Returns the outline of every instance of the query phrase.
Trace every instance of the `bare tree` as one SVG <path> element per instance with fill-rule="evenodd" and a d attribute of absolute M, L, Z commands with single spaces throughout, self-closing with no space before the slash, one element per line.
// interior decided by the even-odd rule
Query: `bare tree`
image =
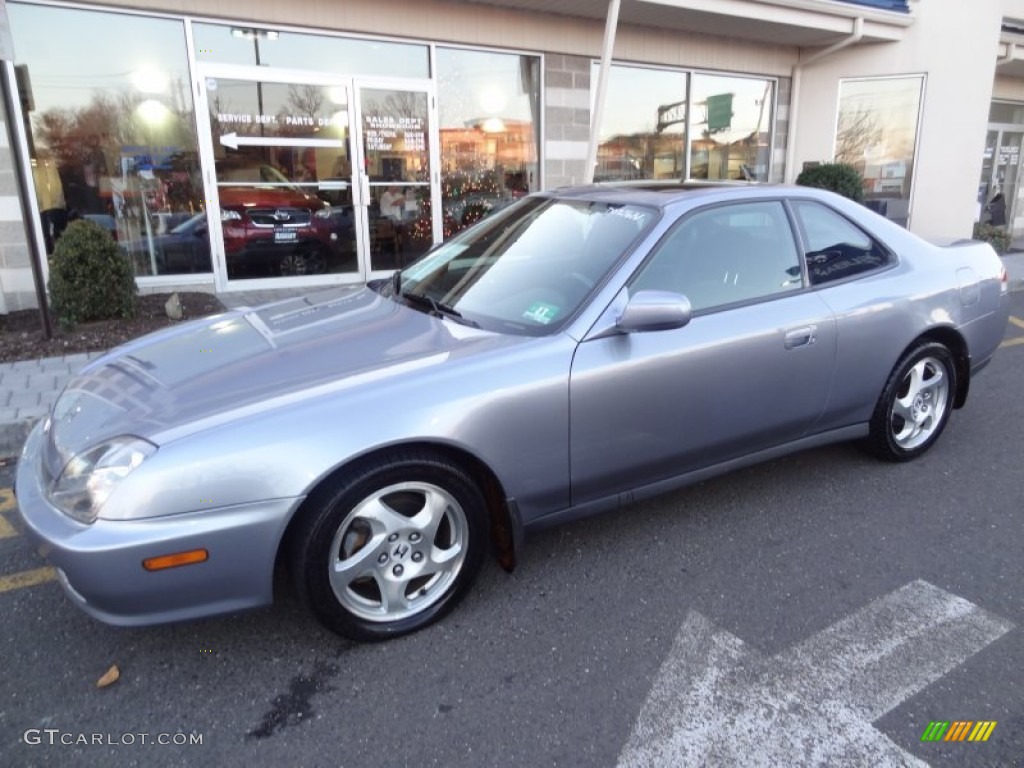
<path fill-rule="evenodd" d="M 882 132 L 877 122 L 877 116 L 870 110 L 862 107 L 852 111 L 841 110 L 837 132 L 836 151 L 836 161 L 862 167 L 864 161 L 864 155 L 866 150 L 880 141 Z"/>
<path fill-rule="evenodd" d="M 323 89 L 318 86 L 307 85 L 303 86 L 290 85 L 287 99 L 288 105 L 295 113 L 315 119 L 321 116 L 324 100 Z"/>

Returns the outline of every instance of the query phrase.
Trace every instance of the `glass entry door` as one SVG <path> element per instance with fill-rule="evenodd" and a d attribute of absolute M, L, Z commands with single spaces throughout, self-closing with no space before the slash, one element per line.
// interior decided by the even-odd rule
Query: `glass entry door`
<path fill-rule="evenodd" d="M 415 260 L 442 238 L 441 215 L 432 203 L 440 198 L 438 187 L 438 148 L 432 136 L 431 126 L 435 124 L 434 100 L 428 84 L 387 81 L 359 81 L 355 87 L 358 106 L 360 217 L 366 237 L 370 277 L 382 276 Z"/>
<path fill-rule="evenodd" d="M 354 200 L 349 84 L 260 69 L 251 74 L 243 68 L 205 67 L 200 78 L 211 143 L 206 147 L 207 189 L 211 188 L 209 236 L 217 268 L 218 287 L 266 287 L 268 280 L 311 283 L 338 282 L 340 278 L 362 279 Z"/>
<path fill-rule="evenodd" d="M 1012 226 L 1015 214 L 1016 192 L 1024 145 L 1024 135 L 1019 126 L 990 126 L 986 140 L 981 182 L 979 186 L 979 206 L 981 210 L 981 220 L 997 226 L 1011 225 L 1010 234 L 1014 234 Z"/>

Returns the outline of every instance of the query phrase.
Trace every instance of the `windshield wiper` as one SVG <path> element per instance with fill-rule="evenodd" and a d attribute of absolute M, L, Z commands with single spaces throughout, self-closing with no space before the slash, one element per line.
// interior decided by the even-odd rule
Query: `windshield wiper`
<path fill-rule="evenodd" d="M 430 310 L 430 313 L 438 317 L 449 317 L 461 323 L 472 327 L 479 328 L 479 324 L 474 321 L 464 317 L 461 312 L 450 306 L 436 300 L 429 296 L 417 294 L 403 293 L 399 291 L 396 295 L 403 299 L 408 303 L 425 307 Z"/>

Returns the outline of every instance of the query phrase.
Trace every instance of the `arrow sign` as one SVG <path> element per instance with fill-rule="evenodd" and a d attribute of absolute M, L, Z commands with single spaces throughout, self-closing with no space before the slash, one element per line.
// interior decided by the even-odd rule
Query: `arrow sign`
<path fill-rule="evenodd" d="M 220 135 L 219 143 L 234 150 L 243 145 L 250 146 L 273 146 L 310 147 L 343 147 L 343 141 L 336 139 L 296 138 L 262 137 L 239 136 L 234 132 Z"/>
<path fill-rule="evenodd" d="M 776 657 L 765 657 L 694 611 L 688 614 L 619 758 L 620 768 L 639 766 L 705 766 L 711 765 L 776 766 L 926 766 L 870 724 L 1010 630 L 1014 625 L 924 581 L 916 581 L 881 598 Z"/>

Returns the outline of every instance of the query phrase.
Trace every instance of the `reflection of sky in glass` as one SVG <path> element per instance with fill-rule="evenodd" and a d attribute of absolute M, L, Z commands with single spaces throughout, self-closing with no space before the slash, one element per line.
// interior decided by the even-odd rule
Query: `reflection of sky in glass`
<path fill-rule="evenodd" d="M 13 36 L 18 42 L 16 50 L 18 64 L 27 64 L 37 113 L 53 108 L 74 108 L 88 105 L 94 94 L 120 90 L 164 88 L 163 96 L 172 103 L 177 100 L 186 107 L 191 107 L 189 80 L 183 22 L 127 15 L 8 3 L 7 7 Z"/>
<path fill-rule="evenodd" d="M 208 24 L 193 24 L 193 36 L 197 60 L 247 65 L 255 65 L 257 45 L 261 65 L 294 69 L 326 71 L 344 75 L 366 75 L 412 77 L 429 77 L 428 48 L 423 45 L 343 38 L 287 32 L 280 32 L 275 39 L 259 38 L 249 39 L 231 34 L 233 27 Z M 237 29 L 249 29 L 240 25 Z"/>
<path fill-rule="evenodd" d="M 614 66 L 611 71 L 601 128 L 600 139 L 605 141 L 616 135 L 643 134 L 655 132 L 658 120 L 658 108 L 686 100 L 686 77 L 685 73 L 620 66 Z M 684 123 L 678 123 L 667 128 L 663 133 L 684 133 Z M 592 68 L 592 85 L 596 92 L 599 66 L 595 64 Z M 685 105 L 678 108 L 681 116 Z"/>
<path fill-rule="evenodd" d="M 437 55 L 440 128 L 461 128 L 470 127 L 489 118 L 498 118 L 531 122 L 530 95 L 524 91 L 520 71 L 520 55 L 438 48 Z"/>
<path fill-rule="evenodd" d="M 695 74 L 693 78 L 692 97 L 695 108 L 693 116 L 694 121 L 706 121 L 706 111 L 702 105 L 708 97 L 720 94 L 733 94 L 732 107 L 733 116 L 730 129 L 713 134 L 713 138 L 720 143 L 732 143 L 759 131 L 769 132 L 772 109 L 772 96 L 771 81 L 741 77 Z M 694 122 L 694 137 L 702 135 L 707 126 L 706 122 L 698 123 Z"/>
<path fill-rule="evenodd" d="M 686 73 L 626 66 L 613 66 L 609 80 L 607 100 L 601 123 L 601 140 L 606 140 L 614 136 L 654 132 L 658 121 L 658 108 L 686 100 Z M 751 134 L 760 125 L 762 132 L 770 129 L 772 92 L 770 81 L 742 77 L 694 74 L 693 79 L 693 119 L 703 121 L 706 113 L 702 104 L 710 95 L 734 93 L 732 129 L 715 135 L 716 141 L 731 142 Z M 667 127 L 665 133 L 683 132 L 683 123 Z M 599 66 L 595 63 L 592 69 L 592 85 L 596 88 Z M 694 135 L 699 136 L 706 125 L 694 124 Z"/>
<path fill-rule="evenodd" d="M 846 80 L 841 83 L 840 96 L 840 135 L 846 127 L 859 128 L 860 136 L 848 135 L 846 149 L 842 146 L 837 147 L 837 155 L 844 155 L 847 162 L 874 164 L 897 162 L 912 163 L 915 143 L 923 77 L 916 77 L 862 80 Z"/>
<path fill-rule="evenodd" d="M 263 135 L 294 135 L 297 129 L 303 136 L 323 131 L 343 135 L 347 124 L 347 106 L 343 91 L 321 86 L 231 80 L 210 78 L 207 83 L 211 115 L 216 121 L 219 116 L 229 118 L 221 121 L 223 129 L 252 134 L 257 132 L 257 123 L 231 120 L 232 116 L 256 117 L 260 113 L 259 106 L 262 101 L 262 115 L 276 117 L 276 121 L 266 123 Z M 292 118 L 313 118 L 310 126 L 298 121 L 288 122 Z"/>

